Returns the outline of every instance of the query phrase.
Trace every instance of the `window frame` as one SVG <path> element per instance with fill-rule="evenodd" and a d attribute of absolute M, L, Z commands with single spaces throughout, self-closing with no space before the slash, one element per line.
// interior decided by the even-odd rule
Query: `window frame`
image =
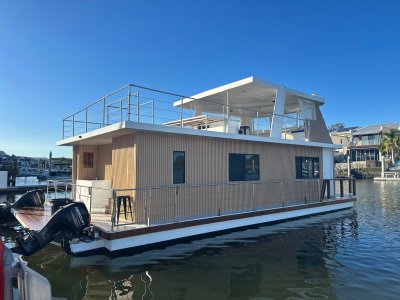
<path fill-rule="evenodd" d="M 260 172 L 260 154 L 237 153 L 228 153 L 228 182 L 235 182 L 260 181 L 261 177 Z M 231 157 L 233 157 L 234 156 L 242 156 L 242 172 L 241 176 L 234 176 L 231 172 L 232 168 L 231 167 Z M 256 170 L 256 172 L 253 179 L 250 175 L 252 174 L 246 172 L 246 157 L 250 157 L 248 156 L 253 156 L 257 157 L 257 165 L 254 169 Z"/>
<path fill-rule="evenodd" d="M 305 180 L 320 179 L 321 177 L 321 170 L 320 157 L 299 156 L 295 156 L 295 172 L 296 180 Z M 307 177 L 303 175 L 304 167 L 304 162 L 307 161 Z M 300 169 L 297 168 L 300 166 Z M 318 174 L 317 176 L 314 174 Z"/>
<path fill-rule="evenodd" d="M 174 185 L 185 184 L 186 182 L 186 151 L 179 150 L 175 150 L 173 151 L 172 162 L 172 184 Z M 175 179 L 175 154 L 177 153 L 183 153 L 183 159 L 184 157 L 183 164 L 183 181 L 181 182 L 176 182 Z"/>

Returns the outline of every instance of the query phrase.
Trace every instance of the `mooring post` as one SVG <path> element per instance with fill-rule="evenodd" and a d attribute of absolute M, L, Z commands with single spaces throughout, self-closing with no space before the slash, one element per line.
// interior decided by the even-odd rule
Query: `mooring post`
<path fill-rule="evenodd" d="M 351 161 L 350 154 L 347 158 L 347 170 L 348 168 L 347 173 L 347 177 L 350 177 L 351 175 Z"/>

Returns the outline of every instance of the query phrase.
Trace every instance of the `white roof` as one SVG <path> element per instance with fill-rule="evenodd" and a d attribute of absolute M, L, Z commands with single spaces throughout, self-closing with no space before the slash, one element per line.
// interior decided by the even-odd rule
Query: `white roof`
<path fill-rule="evenodd" d="M 250 114 L 246 110 L 257 112 L 273 113 L 276 94 L 277 89 L 282 88 L 285 92 L 285 112 L 290 113 L 292 108 L 293 110 L 298 108 L 298 102 L 299 98 L 315 102 L 320 105 L 325 103 L 323 99 L 313 94 L 308 94 L 293 90 L 281 85 L 266 82 L 252 76 L 247 78 L 205 91 L 181 100 L 175 101 L 173 105 L 179 107 L 183 104 L 183 108 L 192 109 L 199 108 L 201 111 L 213 113 L 222 113 L 222 105 L 229 105 L 230 110 L 244 114 Z"/>

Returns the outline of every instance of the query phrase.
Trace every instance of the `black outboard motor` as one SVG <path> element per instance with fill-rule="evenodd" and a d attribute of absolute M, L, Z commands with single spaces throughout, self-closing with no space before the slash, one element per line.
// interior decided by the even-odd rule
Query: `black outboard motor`
<path fill-rule="evenodd" d="M 45 201 L 45 195 L 43 191 L 41 190 L 33 190 L 26 193 L 19 199 L 14 203 L 13 204 L 5 203 L 0 206 L 0 223 L 2 223 L 10 220 L 14 218 L 14 217 L 11 211 L 11 208 L 34 207 L 39 207 L 44 205 Z"/>
<path fill-rule="evenodd" d="M 90 215 L 84 203 L 76 202 L 63 207 L 54 214 L 43 228 L 39 232 L 31 231 L 24 237 L 20 236 L 15 239 L 19 247 L 12 248 L 13 252 L 29 256 L 41 249 L 57 237 L 60 233 L 70 235 L 77 237 L 81 236 L 84 228 L 88 227 L 90 223 Z"/>

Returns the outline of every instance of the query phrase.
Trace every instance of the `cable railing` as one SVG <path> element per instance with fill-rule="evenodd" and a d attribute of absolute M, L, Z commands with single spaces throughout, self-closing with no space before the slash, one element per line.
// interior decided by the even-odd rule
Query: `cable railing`
<path fill-rule="evenodd" d="M 63 139 L 83 134 L 106 126 L 125 121 L 131 121 L 141 123 L 175 126 L 195 129 L 210 130 L 204 121 L 195 126 L 188 125 L 186 121 L 200 114 L 204 116 L 209 115 L 221 118 L 221 124 L 214 124 L 219 128 L 214 128 L 210 131 L 220 131 L 226 133 L 240 133 L 240 127 L 247 127 L 250 131 L 243 134 L 270 136 L 272 117 L 279 117 L 282 124 L 282 138 L 307 139 L 307 120 L 300 118 L 300 111 L 281 115 L 275 114 L 271 111 L 266 111 L 236 107 L 232 105 L 221 104 L 157 90 L 129 84 L 97 100 L 75 113 L 63 119 Z M 183 106 L 185 99 L 195 100 L 187 108 Z M 173 105 L 181 102 L 180 108 Z M 298 136 L 303 129 L 303 133 Z M 296 129 L 297 133 L 293 134 Z"/>
<path fill-rule="evenodd" d="M 60 195 L 65 198 L 69 196 L 75 200 L 85 203 L 91 215 L 92 223 L 100 227 L 105 223 L 112 232 L 116 227 L 124 225 L 151 226 L 243 213 L 293 206 L 299 206 L 337 199 L 353 198 L 356 194 L 355 178 L 338 178 L 336 179 L 326 179 L 275 181 L 263 181 L 190 185 L 179 185 L 144 188 L 120 189 L 111 189 L 88 187 L 65 182 L 48 181 L 48 197 L 55 198 Z M 55 191 L 51 195 L 49 191 Z"/>

